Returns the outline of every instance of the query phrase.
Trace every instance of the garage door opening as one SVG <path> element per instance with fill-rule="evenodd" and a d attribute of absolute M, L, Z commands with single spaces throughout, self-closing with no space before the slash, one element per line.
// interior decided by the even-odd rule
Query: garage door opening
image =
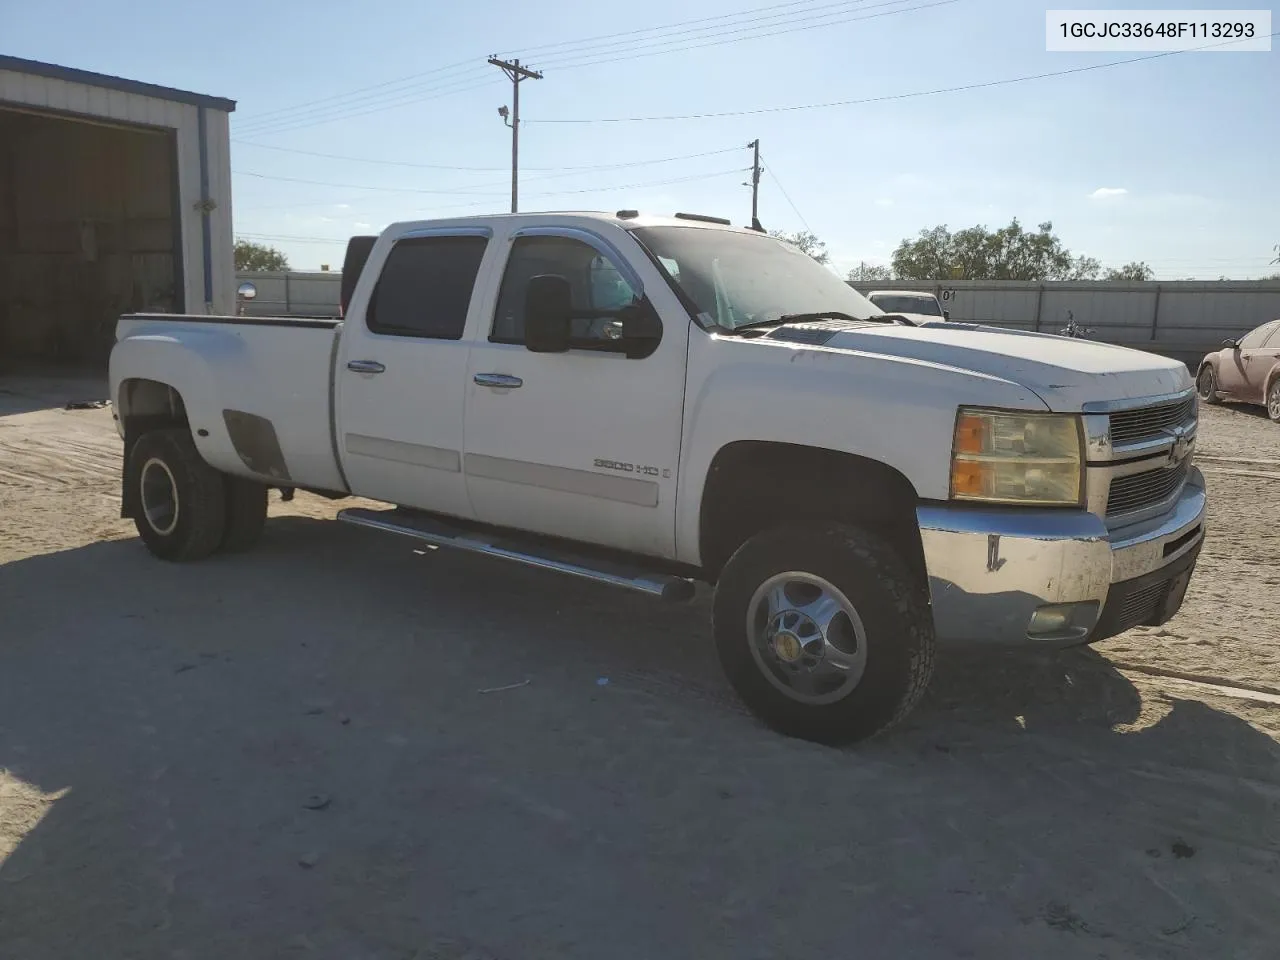
<path fill-rule="evenodd" d="M 184 305 L 176 195 L 175 139 L 172 131 L 122 125 L 56 115 L 0 104 L 0 373 L 105 373 L 118 315 L 133 311 L 182 312 Z"/>

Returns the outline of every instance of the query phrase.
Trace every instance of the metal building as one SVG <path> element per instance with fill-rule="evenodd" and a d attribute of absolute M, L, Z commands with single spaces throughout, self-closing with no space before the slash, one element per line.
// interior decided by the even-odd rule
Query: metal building
<path fill-rule="evenodd" d="M 229 126 L 234 101 L 8 56 L 0 56 L 0 368 L 7 371 L 75 367 L 103 370 L 113 337 L 115 317 L 134 310 L 229 313 L 235 309 Z"/>

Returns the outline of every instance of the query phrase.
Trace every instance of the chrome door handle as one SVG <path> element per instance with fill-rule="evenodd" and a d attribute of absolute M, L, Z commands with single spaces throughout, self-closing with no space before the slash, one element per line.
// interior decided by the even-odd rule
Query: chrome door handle
<path fill-rule="evenodd" d="M 385 371 L 385 365 L 379 362 L 370 360 L 355 360 L 347 363 L 347 369 L 354 372 L 370 374 L 377 374 Z"/>
<path fill-rule="evenodd" d="M 523 382 L 521 378 L 510 375 L 495 373 L 481 373 L 475 375 L 473 379 L 476 384 L 489 387 L 512 388 L 522 387 Z"/>

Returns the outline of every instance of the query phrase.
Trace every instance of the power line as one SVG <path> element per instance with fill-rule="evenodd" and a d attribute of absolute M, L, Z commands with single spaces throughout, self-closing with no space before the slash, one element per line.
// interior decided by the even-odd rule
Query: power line
<path fill-rule="evenodd" d="M 320 103 L 310 106 L 301 106 L 279 111 L 274 114 L 244 119 L 241 125 L 248 128 L 265 128 L 286 125 L 299 120 L 349 111 L 364 104 L 384 102 L 405 97 L 409 95 L 420 96 L 449 89 L 472 82 L 486 74 L 474 64 L 463 71 L 398 89 L 356 96 L 347 95 L 345 100 L 326 104 Z"/>
<path fill-rule="evenodd" d="M 461 185 L 457 187 L 434 189 L 389 186 L 380 184 L 359 184 L 274 175 L 238 169 L 233 171 L 237 175 L 260 179 L 357 190 L 368 190 L 389 193 L 419 193 L 494 196 L 499 194 L 487 192 L 491 188 L 503 187 L 506 183 L 494 181 Z M 691 154 L 612 164 L 590 165 L 547 169 L 561 171 L 540 174 L 525 179 L 529 183 L 593 173 L 695 159 L 740 152 L 740 146 Z M 271 205 L 257 209 L 266 209 L 346 203 L 370 199 L 367 195 L 347 201 L 338 201 L 330 199 Z M 307 154 L 311 151 L 291 151 Z"/>
<path fill-rule="evenodd" d="M 504 172 L 507 167 L 476 167 L 432 164 L 335 154 L 257 143 L 233 138 L 232 142 L 247 146 L 275 151 L 335 160 L 419 169 L 472 172 Z M 615 169 L 664 163 L 736 152 L 741 149 L 736 146 L 705 152 L 645 160 L 606 164 L 594 164 L 552 167 L 523 167 L 523 169 L 539 172 L 548 171 L 564 171 L 568 173 Z"/>
<path fill-rule="evenodd" d="M 243 117 L 246 128 L 267 127 L 297 119 L 299 113 L 312 117 L 346 109 L 358 103 L 402 97 L 411 91 L 422 92 L 423 82 L 430 78 L 429 88 L 437 87 L 441 82 L 449 83 L 468 73 L 483 72 L 483 55 L 478 53 L 475 57 L 420 73 L 405 76 L 340 93 Z M 582 47 L 626 37 L 637 37 L 644 34 L 666 34 L 670 37 L 684 31 L 671 32 L 677 28 L 700 24 L 734 25 L 750 15 L 798 7 L 819 8 L 814 6 L 815 0 L 792 0 L 788 2 L 733 13 L 699 18 L 622 32 L 557 42 L 530 48 L 526 53 L 544 53 L 550 51 L 561 51 L 558 55 L 581 54 L 582 50 L 572 51 L 564 48 Z M 759 20 L 775 18 L 786 14 L 773 14 Z"/>
<path fill-rule="evenodd" d="M 386 102 L 375 102 L 369 106 L 356 109 L 347 109 L 355 104 L 339 106 L 335 112 L 327 112 L 322 109 L 296 118 L 285 118 L 282 122 L 254 125 L 247 125 L 247 130 L 237 126 L 238 132 L 247 132 L 253 135 L 278 134 L 320 124 L 353 118 L 412 104 L 424 102 L 492 86 L 497 82 L 493 79 L 478 80 L 469 78 L 441 87 L 434 87 Z"/>
<path fill-rule="evenodd" d="M 611 123 L 696 120 L 734 117 L 870 104 L 982 89 L 1071 75 L 1157 59 L 1242 42 L 1240 39 L 1183 50 L 1166 51 L 1142 56 L 1042 73 L 942 88 L 865 98 L 805 104 L 692 114 L 570 119 L 529 119 L 524 122 L 545 124 L 556 123 Z M 1269 36 L 1280 35 L 1278 31 Z"/>
<path fill-rule="evenodd" d="M 665 185 L 711 179 L 718 177 L 741 173 L 741 167 L 711 172 L 658 180 L 557 191 L 545 191 L 529 195 L 535 197 L 568 196 Z M 355 189 L 373 189 L 396 193 L 415 193 L 470 196 L 481 196 L 489 198 L 497 198 L 503 194 L 478 193 L 462 190 L 429 190 L 414 188 L 393 188 L 334 183 L 268 175 L 245 171 L 233 171 L 236 175 L 291 182 L 309 183 L 315 185 L 349 187 Z M 487 205 L 487 200 L 438 209 L 451 209 L 468 208 Z"/>
<path fill-rule="evenodd" d="M 417 74 L 401 77 L 345 92 L 295 104 L 291 106 L 266 111 L 246 117 L 246 121 L 255 122 L 270 117 L 282 114 L 288 114 L 311 106 L 339 101 L 367 92 L 411 81 L 419 81 L 424 78 L 458 70 L 463 67 L 475 67 L 474 58 L 464 60 Z"/>
<path fill-rule="evenodd" d="M 451 194 L 464 195 L 469 193 L 479 196 L 501 196 L 501 194 L 485 193 L 475 193 L 466 189 L 432 189 L 401 187 L 390 187 L 378 185 L 341 183 L 283 176 L 271 175 L 250 171 L 232 169 L 233 174 L 261 179 L 362 190 L 371 190 L 395 193 Z"/>
<path fill-rule="evenodd" d="M 689 51 L 813 30 L 853 22 L 876 19 L 956 3 L 960 0 L 936 0 L 931 2 L 894 10 L 883 10 L 878 13 L 849 16 L 849 10 L 796 18 L 769 25 L 768 29 L 757 27 L 746 27 L 721 33 L 671 42 L 666 41 L 619 48 L 622 55 L 609 51 L 592 51 L 564 60 L 550 60 L 547 67 L 563 70 Z M 910 3 L 914 0 L 884 0 L 884 2 L 861 8 L 856 12 Z M 822 20 L 816 24 L 809 21 Z"/>
<path fill-rule="evenodd" d="M 647 33 L 659 33 L 679 27 L 687 27 L 697 24 L 735 20 L 753 14 L 763 13 L 767 11 L 806 6 L 811 6 L 818 0 L 791 0 L 791 2 L 770 5 L 731 13 L 698 18 L 651 27 L 637 29 L 616 33 L 559 42 L 526 48 L 521 51 L 525 56 L 542 53 L 561 48 L 638 36 Z"/>
<path fill-rule="evenodd" d="M 505 186 L 503 182 L 492 182 L 468 184 L 453 188 L 429 189 L 337 182 L 266 174 L 254 171 L 233 170 L 236 175 L 260 179 L 357 190 L 368 190 L 386 193 L 423 193 L 448 195 L 499 196 L 487 189 Z M 619 169 L 715 156 L 738 152 L 741 147 L 734 147 L 688 155 L 592 167 L 567 168 L 564 172 L 546 173 L 526 178 L 527 183 L 581 175 L 591 172 L 604 172 Z M 323 206 L 369 200 L 370 196 L 362 196 L 339 201 L 331 199 L 267 205 L 255 209 L 281 209 L 305 206 Z"/>
<path fill-rule="evenodd" d="M 570 69 L 723 45 L 886 16 L 955 3 L 960 0 L 943 0 L 861 16 L 847 16 L 848 12 L 911 3 L 919 0 L 890 0 L 864 7 L 868 0 L 842 0 L 815 5 L 813 0 L 805 0 L 731 14 L 606 35 L 589 40 L 565 41 L 532 50 L 561 49 L 548 66 Z M 427 74 L 387 82 L 291 108 L 281 108 L 248 120 L 236 130 L 258 135 L 283 133 L 475 90 L 489 84 L 477 81 L 474 67 L 450 77 L 438 77 L 426 86 L 406 86 L 356 97 L 361 92 L 404 83 Z M 744 19 L 749 13 L 799 7 L 789 12 Z M 613 38 L 651 34 L 635 46 Z M 713 25 L 682 29 L 675 28 L 715 21 Z M 614 40 L 602 45 L 597 40 Z M 582 49 L 562 49 L 575 46 Z"/>
<path fill-rule="evenodd" d="M 596 56 L 608 52 L 626 52 L 633 49 L 651 47 L 655 45 L 690 42 L 718 36 L 770 29 L 789 23 L 807 21 L 818 17 L 833 16 L 870 2 L 867 0 L 837 0 L 819 3 L 815 0 L 809 0 L 804 10 L 797 10 L 760 17 L 745 17 L 741 13 L 718 18 L 721 22 L 675 30 L 665 28 L 654 36 L 639 37 L 626 33 L 604 43 L 594 42 L 568 42 L 562 46 L 577 46 L 581 49 L 563 49 L 552 54 L 550 59 L 542 62 L 552 65 L 588 56 Z M 792 8 L 800 4 L 786 4 Z"/>
<path fill-rule="evenodd" d="M 813 232 L 807 220 L 800 211 L 773 170 L 771 165 L 768 165 L 763 168 L 769 175 L 801 222 L 804 226 L 806 231 L 812 234 Z"/>

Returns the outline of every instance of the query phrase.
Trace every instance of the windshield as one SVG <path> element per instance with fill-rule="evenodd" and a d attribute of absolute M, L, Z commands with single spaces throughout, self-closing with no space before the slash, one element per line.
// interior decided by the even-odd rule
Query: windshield
<path fill-rule="evenodd" d="M 936 316 L 942 316 L 940 307 L 933 296 L 887 295 L 873 295 L 871 299 L 873 303 L 886 313 L 909 313 Z"/>
<path fill-rule="evenodd" d="M 862 320 L 880 316 L 882 311 L 819 263 L 793 247 L 765 235 L 692 227 L 663 226 L 635 228 L 633 233 L 661 263 L 675 284 L 718 326 L 727 329 L 769 321 L 796 314 L 843 313 Z"/>

